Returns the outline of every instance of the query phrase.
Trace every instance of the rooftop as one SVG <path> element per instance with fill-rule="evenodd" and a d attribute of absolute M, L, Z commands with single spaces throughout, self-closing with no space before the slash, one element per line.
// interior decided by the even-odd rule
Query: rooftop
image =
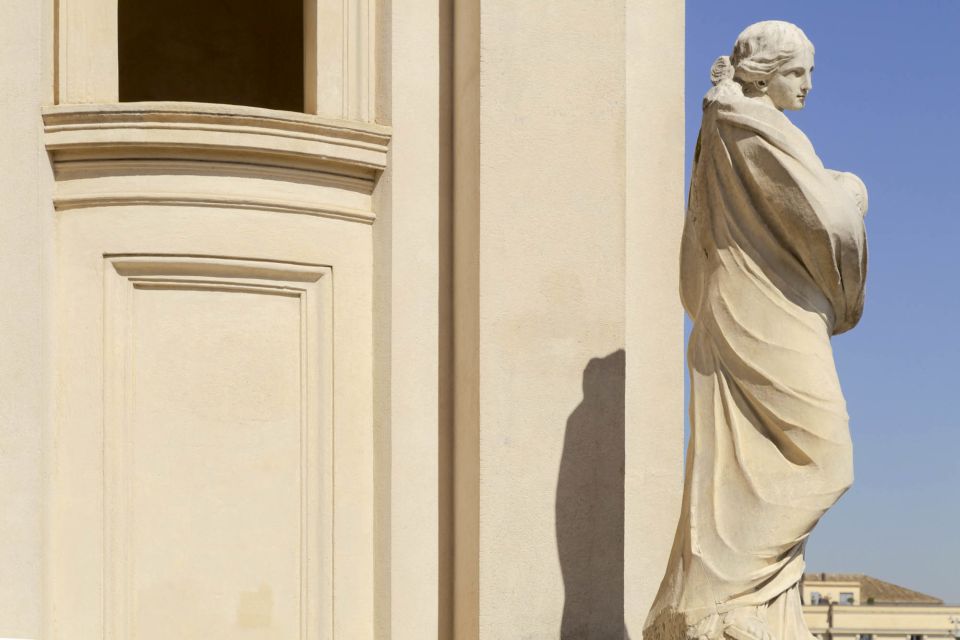
<path fill-rule="evenodd" d="M 938 598 L 894 584 L 863 574 L 831 573 L 806 573 L 803 577 L 803 582 L 859 582 L 861 591 L 860 595 L 862 603 L 869 604 L 885 605 L 894 604 L 925 604 L 942 605 L 943 601 Z"/>

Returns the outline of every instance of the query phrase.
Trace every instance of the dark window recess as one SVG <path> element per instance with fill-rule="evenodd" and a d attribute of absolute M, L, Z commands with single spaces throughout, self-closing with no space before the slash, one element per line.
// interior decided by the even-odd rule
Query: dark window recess
<path fill-rule="evenodd" d="M 303 0 L 229 0 L 118 0 L 119 36 L 119 92 L 121 101 L 187 101 L 246 105 L 293 111 L 304 111 L 303 70 Z"/>

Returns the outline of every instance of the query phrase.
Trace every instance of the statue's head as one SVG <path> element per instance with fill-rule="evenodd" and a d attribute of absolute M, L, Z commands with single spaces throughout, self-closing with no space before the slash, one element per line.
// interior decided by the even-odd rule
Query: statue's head
<path fill-rule="evenodd" d="M 729 62 L 733 72 L 733 79 L 743 87 L 744 96 L 766 98 L 779 110 L 798 110 L 803 108 L 807 94 L 812 88 L 812 75 L 814 64 L 814 46 L 799 27 L 791 23 L 780 21 L 764 21 L 750 25 L 738 36 Z"/>

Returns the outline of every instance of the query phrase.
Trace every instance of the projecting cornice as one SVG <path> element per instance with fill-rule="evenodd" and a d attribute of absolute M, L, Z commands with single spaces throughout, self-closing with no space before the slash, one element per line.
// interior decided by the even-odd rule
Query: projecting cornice
<path fill-rule="evenodd" d="M 100 104 L 96 105 L 61 105 L 45 108 L 43 112 L 47 147 L 58 160 L 102 158 L 183 157 L 188 155 L 310 169 L 319 169 L 352 175 L 373 175 L 385 167 L 390 128 L 372 124 L 327 119 L 317 116 L 242 106 L 173 102 Z"/>
<path fill-rule="evenodd" d="M 373 220 L 368 197 L 380 172 L 386 167 L 390 128 L 372 124 L 328 119 L 312 115 L 240 106 L 174 102 L 154 102 L 93 105 L 62 105 L 44 108 L 45 145 L 54 162 L 58 185 L 55 203 L 57 210 L 103 206 L 157 205 L 162 206 L 205 206 L 270 210 L 361 220 Z"/>

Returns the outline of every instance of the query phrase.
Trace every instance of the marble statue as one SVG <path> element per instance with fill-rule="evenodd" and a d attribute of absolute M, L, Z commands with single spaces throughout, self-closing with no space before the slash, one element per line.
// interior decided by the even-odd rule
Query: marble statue
<path fill-rule="evenodd" d="M 753 24 L 739 35 L 731 55 L 717 59 L 711 73 L 714 86 L 706 95 L 691 184 L 681 254 L 681 297 L 694 326 L 688 344 L 691 430 L 681 514 L 666 574 L 644 628 L 645 640 L 811 640 L 802 616 L 799 585 L 804 569 L 805 542 L 818 521 L 852 484 L 852 450 L 846 409 L 832 354 L 831 336 L 854 328 L 862 314 L 866 263 L 866 188 L 855 174 L 826 170 L 807 137 L 783 113 L 803 108 L 812 86 L 814 47 L 799 27 L 779 20 Z"/>

